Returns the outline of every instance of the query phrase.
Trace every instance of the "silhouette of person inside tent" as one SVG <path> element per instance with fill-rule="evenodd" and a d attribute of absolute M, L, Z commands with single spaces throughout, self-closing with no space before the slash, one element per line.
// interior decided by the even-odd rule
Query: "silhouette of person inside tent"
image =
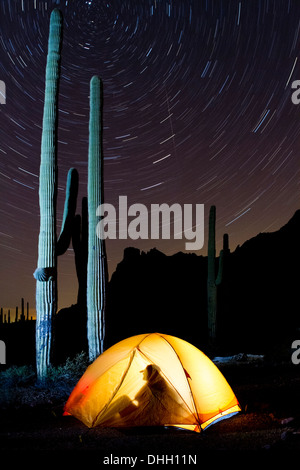
<path fill-rule="evenodd" d="M 109 412 L 110 418 L 115 422 L 110 425 L 127 426 L 155 426 L 171 424 L 189 424 L 193 421 L 191 412 L 179 394 L 163 376 L 158 366 L 154 364 L 149 364 L 145 369 L 141 371 L 146 384 L 143 386 L 132 400 L 127 396 L 120 397 L 115 403 L 113 407 L 114 411 L 113 416 Z"/>

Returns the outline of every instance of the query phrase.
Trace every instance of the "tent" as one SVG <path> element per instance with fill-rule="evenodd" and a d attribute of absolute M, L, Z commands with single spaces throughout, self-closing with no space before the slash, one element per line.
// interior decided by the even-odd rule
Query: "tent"
<path fill-rule="evenodd" d="M 115 427 L 146 426 L 174 426 L 198 432 L 220 419 L 231 416 L 241 410 L 236 397 L 223 375 L 210 359 L 198 349 L 186 341 L 170 335 L 152 333 L 134 336 L 121 341 L 108 349 L 89 366 L 73 390 L 65 406 L 65 414 L 72 415 L 90 427 L 100 426 Z"/>

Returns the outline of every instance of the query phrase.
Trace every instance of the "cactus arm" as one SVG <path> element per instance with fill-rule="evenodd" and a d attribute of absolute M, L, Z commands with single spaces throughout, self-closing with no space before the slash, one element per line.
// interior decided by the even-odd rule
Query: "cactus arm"
<path fill-rule="evenodd" d="M 75 216 L 77 196 L 78 192 L 78 173 L 75 168 L 71 168 L 68 173 L 67 180 L 66 193 L 64 210 L 62 226 L 60 234 L 57 242 L 56 255 L 59 256 L 65 253 L 69 246 L 72 234 L 73 221 Z"/>
<path fill-rule="evenodd" d="M 77 303 L 81 306 L 83 310 L 86 310 L 87 266 L 88 250 L 88 226 L 87 203 L 87 199 L 85 196 L 82 200 L 82 216 L 78 215 L 75 216 L 74 221 L 72 235 L 72 243 L 75 256 L 75 262 L 76 270 L 78 281 L 78 294 Z"/>

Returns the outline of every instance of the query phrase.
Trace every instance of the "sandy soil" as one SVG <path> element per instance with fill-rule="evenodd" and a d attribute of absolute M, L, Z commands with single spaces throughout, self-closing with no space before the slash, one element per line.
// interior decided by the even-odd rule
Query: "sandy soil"
<path fill-rule="evenodd" d="M 55 402 L 52 397 L 49 403 L 32 406 L 7 406 L 2 408 L 0 427 L 0 452 L 1 460 L 8 456 L 10 462 L 41 464 L 41 461 L 61 464 L 66 459 L 68 465 L 79 464 L 80 460 L 101 466 L 105 464 L 114 465 L 118 464 L 128 468 L 139 467 L 159 464 L 170 465 L 199 465 L 205 455 L 215 460 L 231 457 L 238 463 L 241 455 L 245 464 L 252 457 L 269 460 L 276 459 L 278 455 L 290 458 L 294 452 L 300 452 L 300 367 L 288 364 L 245 364 L 241 363 L 220 368 L 234 390 L 240 402 L 243 411 L 236 416 L 213 425 L 201 434 L 174 429 L 154 428 L 121 430 L 109 428 L 99 428 L 89 429 L 72 417 L 62 416 L 63 402 Z M 164 460 L 158 461 L 156 456 Z"/>

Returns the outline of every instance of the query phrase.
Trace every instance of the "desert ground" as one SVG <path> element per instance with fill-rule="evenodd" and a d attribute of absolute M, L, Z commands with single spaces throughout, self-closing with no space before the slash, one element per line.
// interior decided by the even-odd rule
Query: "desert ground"
<path fill-rule="evenodd" d="M 218 366 L 232 387 L 241 405 L 242 412 L 230 418 L 214 424 L 200 434 L 172 428 L 133 428 L 129 429 L 99 428 L 90 429 L 71 416 L 63 416 L 63 407 L 67 396 L 56 396 L 54 387 L 52 391 L 41 387 L 36 391 L 31 385 L 24 385 L 23 396 L 27 396 L 26 400 L 3 400 L 1 407 L 0 438 L 0 450 L 2 459 L 7 457 L 11 463 L 17 461 L 23 464 L 27 462 L 40 465 L 42 458 L 44 463 L 61 463 L 65 460 L 69 465 L 78 464 L 82 458 L 85 464 L 108 465 L 121 465 L 128 468 L 156 465 L 200 465 L 204 456 L 217 460 L 229 457 L 237 462 L 245 458 L 276 460 L 279 455 L 289 459 L 300 449 L 300 367 L 289 362 L 271 363 L 264 361 L 257 363 L 242 361 L 237 363 Z"/>

